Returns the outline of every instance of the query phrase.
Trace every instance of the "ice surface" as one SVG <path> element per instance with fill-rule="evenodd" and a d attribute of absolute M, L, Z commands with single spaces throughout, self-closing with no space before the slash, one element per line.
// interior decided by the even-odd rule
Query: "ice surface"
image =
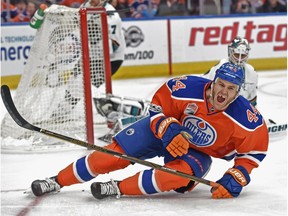
<path fill-rule="evenodd" d="M 238 198 L 225 200 L 212 200 L 209 186 L 199 184 L 191 193 L 181 194 L 171 192 L 148 196 L 112 198 L 100 201 L 93 198 L 90 192 L 90 184 L 94 181 L 105 181 L 111 178 L 120 180 L 139 171 L 148 168 L 137 164 L 122 170 L 98 177 L 94 180 L 83 184 L 63 188 L 61 192 L 37 198 L 30 193 L 23 193 L 30 185 L 33 180 L 52 176 L 72 162 L 90 151 L 83 149 L 60 152 L 41 152 L 25 154 L 13 153 L 1 153 L 1 215 L 6 216 L 15 215 L 48 216 L 87 216 L 91 215 L 96 216 L 146 216 L 150 215 L 173 216 L 177 215 L 186 216 L 232 216 L 253 216 L 278 216 L 287 215 L 287 135 L 281 135 L 271 138 L 267 156 L 258 169 L 254 169 L 251 175 L 251 183 L 246 187 Z M 287 71 L 272 71 L 268 72 L 259 72 L 258 109 L 266 119 L 270 118 L 278 123 L 287 123 Z M 152 95 L 167 78 L 149 78 L 145 79 L 119 80 L 113 81 L 113 91 L 116 95 L 150 99 Z M 219 179 L 228 168 L 232 166 L 233 162 L 227 162 L 214 158 L 210 173 L 205 178 L 215 181 Z M 1 120 L 6 111 L 1 100 Z M 162 164 L 161 158 L 154 158 L 152 162 Z"/>

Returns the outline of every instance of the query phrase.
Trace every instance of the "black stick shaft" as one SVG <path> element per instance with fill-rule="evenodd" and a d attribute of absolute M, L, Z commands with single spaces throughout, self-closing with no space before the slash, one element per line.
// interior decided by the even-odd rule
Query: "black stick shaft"
<path fill-rule="evenodd" d="M 1 96 L 4 104 L 8 112 L 15 122 L 21 127 L 44 134 L 48 136 L 72 143 L 86 148 L 91 149 L 117 157 L 136 163 L 152 168 L 160 170 L 164 172 L 183 177 L 193 181 L 217 188 L 220 184 L 211 181 L 188 174 L 184 173 L 180 171 L 171 169 L 164 166 L 147 161 L 143 160 L 133 157 L 108 149 L 98 146 L 79 140 L 63 135 L 47 130 L 38 127 L 33 125 L 28 122 L 21 116 L 16 107 L 12 99 L 9 87 L 4 84 L 1 88 Z"/>

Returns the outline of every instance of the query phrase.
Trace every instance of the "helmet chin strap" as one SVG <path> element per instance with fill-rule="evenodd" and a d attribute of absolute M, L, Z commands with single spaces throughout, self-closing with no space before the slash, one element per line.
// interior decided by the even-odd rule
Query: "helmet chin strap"
<path fill-rule="evenodd" d="M 214 86 L 214 82 L 212 82 L 211 86 L 210 90 L 211 89 L 209 97 L 213 99 L 213 94 L 212 94 Z"/>
<path fill-rule="evenodd" d="M 213 94 L 214 82 L 212 82 L 210 90 L 209 98 L 211 98 L 211 103 L 214 108 L 214 98 Z"/>

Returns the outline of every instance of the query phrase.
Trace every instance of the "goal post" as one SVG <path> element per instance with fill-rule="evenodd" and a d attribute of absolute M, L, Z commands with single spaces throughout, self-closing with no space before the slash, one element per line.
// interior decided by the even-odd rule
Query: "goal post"
<path fill-rule="evenodd" d="M 106 93 L 112 93 L 111 78 L 110 56 L 108 51 L 109 49 L 108 36 L 107 23 L 106 10 L 103 8 L 82 8 L 79 10 L 80 18 L 80 26 L 81 32 L 82 38 L 81 36 L 82 48 L 83 63 L 84 78 L 85 98 L 86 104 L 89 104 L 89 106 L 86 106 L 86 113 L 87 125 L 93 125 L 92 97 L 91 88 L 90 70 L 89 42 L 86 38 L 89 38 L 89 34 L 87 26 L 87 13 L 92 14 L 96 12 L 101 15 L 101 26 L 107 26 L 104 28 L 102 27 L 102 33 L 106 37 L 102 36 L 103 44 L 104 70 L 106 74 L 105 78 L 106 88 Z M 93 127 L 87 127 L 87 142 L 94 144 L 94 132 Z"/>
<path fill-rule="evenodd" d="M 107 20 L 105 8 L 83 8 L 77 9 L 56 5 L 52 5 L 45 10 L 45 17 L 41 28 L 37 30 L 20 82 L 14 96 L 15 103 L 19 111 L 27 120 L 40 127 L 59 133 L 61 132 L 74 138 L 80 139 L 92 144 L 94 143 L 94 125 L 106 123 L 104 118 L 98 113 L 94 107 L 92 97 L 96 97 L 112 93 L 111 74 L 108 37 Z M 13 149 L 16 144 L 18 150 L 35 150 L 67 148 L 70 149 L 71 145 L 67 143 L 61 143 L 57 140 L 48 140 L 47 138 L 19 128 L 7 114 L 4 118 L 1 124 L 1 149 L 6 150 Z"/>

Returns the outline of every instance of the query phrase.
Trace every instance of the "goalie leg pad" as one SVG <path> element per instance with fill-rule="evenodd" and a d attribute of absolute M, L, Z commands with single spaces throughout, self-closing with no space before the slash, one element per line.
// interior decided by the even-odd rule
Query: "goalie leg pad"
<path fill-rule="evenodd" d="M 97 112 L 101 115 L 105 117 L 106 117 L 113 111 L 117 111 L 118 107 L 118 105 L 117 104 L 113 104 L 113 103 L 110 99 L 104 98 L 93 98 L 93 99 Z"/>
<path fill-rule="evenodd" d="M 142 101 L 124 99 L 116 97 L 110 96 L 106 98 L 93 98 L 97 111 L 102 115 L 106 117 L 113 111 L 119 112 L 121 114 L 125 114 L 133 116 L 144 115 L 145 109 L 148 104 L 146 106 Z"/>

